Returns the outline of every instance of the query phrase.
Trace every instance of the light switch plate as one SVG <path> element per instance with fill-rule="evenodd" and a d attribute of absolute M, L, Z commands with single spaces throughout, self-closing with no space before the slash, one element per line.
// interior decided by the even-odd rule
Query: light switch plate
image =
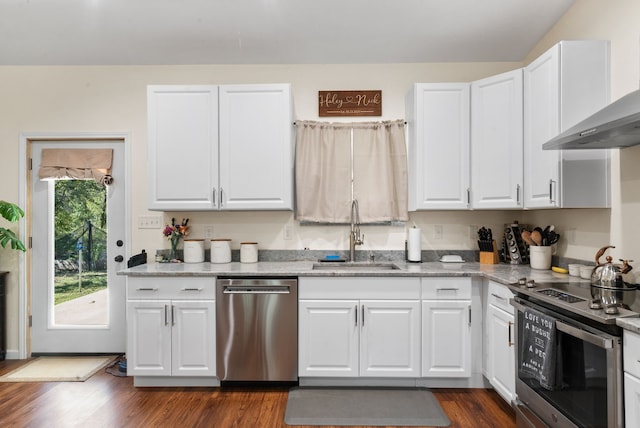
<path fill-rule="evenodd" d="M 138 216 L 138 229 L 157 229 L 161 228 L 162 224 L 162 216 Z"/>

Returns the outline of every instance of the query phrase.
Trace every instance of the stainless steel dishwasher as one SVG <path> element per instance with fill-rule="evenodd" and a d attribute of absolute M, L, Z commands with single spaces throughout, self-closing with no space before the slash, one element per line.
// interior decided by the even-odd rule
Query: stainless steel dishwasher
<path fill-rule="evenodd" d="M 216 317 L 217 375 L 221 381 L 298 381 L 297 357 L 298 339 L 298 308 L 297 278 L 219 278 L 216 282 Z"/>

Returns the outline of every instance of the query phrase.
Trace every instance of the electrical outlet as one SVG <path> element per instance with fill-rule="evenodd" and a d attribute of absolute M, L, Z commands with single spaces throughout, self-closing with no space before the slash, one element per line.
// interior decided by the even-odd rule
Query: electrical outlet
<path fill-rule="evenodd" d="M 288 224 L 284 226 L 283 236 L 284 240 L 292 240 L 293 238 L 293 226 L 289 224 Z"/>
<path fill-rule="evenodd" d="M 204 238 L 207 239 L 213 239 L 214 237 L 214 227 L 211 225 L 206 225 L 204 228 Z"/>
<path fill-rule="evenodd" d="M 443 225 L 434 225 L 433 235 L 433 239 L 436 240 L 442 240 L 443 238 Z"/>
<path fill-rule="evenodd" d="M 469 228 L 469 239 L 473 241 L 475 241 L 477 240 L 477 236 L 478 226 L 476 225 L 470 225 Z"/>
<path fill-rule="evenodd" d="M 138 216 L 138 229 L 157 229 L 161 228 L 162 224 L 162 217 L 158 216 Z"/>

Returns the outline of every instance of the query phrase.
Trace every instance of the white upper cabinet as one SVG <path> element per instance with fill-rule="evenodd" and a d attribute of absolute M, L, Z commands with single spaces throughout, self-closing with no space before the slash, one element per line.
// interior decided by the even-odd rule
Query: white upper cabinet
<path fill-rule="evenodd" d="M 152 210 L 203 210 L 215 208 L 214 189 L 218 189 L 218 86 L 148 86 L 148 94 L 148 207 Z"/>
<path fill-rule="evenodd" d="M 469 209 L 469 181 L 470 159 L 469 155 L 470 133 L 470 83 L 416 83 L 406 96 L 406 112 L 408 124 L 409 152 L 408 160 L 409 180 L 409 210 Z"/>
<path fill-rule="evenodd" d="M 289 84 L 267 84 L 263 85 L 191 86 L 148 86 L 148 108 L 149 210 L 293 210 L 293 135 L 291 91 Z"/>
<path fill-rule="evenodd" d="M 500 209 L 523 208 L 522 190 L 523 186 L 523 70 L 519 69 L 473 82 L 471 86 L 471 190 L 472 208 L 477 209 Z"/>
<path fill-rule="evenodd" d="M 577 150 L 565 151 L 551 150 L 543 151 L 541 145 L 609 103 L 609 43 L 605 41 L 562 41 L 550 49 L 525 68 L 524 75 L 524 184 L 525 208 L 590 207 L 606 207 L 610 204 L 609 154 L 607 150 Z"/>
<path fill-rule="evenodd" d="M 237 210 L 289 210 L 293 208 L 293 161 L 292 126 L 293 119 L 290 84 L 268 84 L 266 85 L 226 85 L 220 87 L 220 199 L 222 209 Z"/>

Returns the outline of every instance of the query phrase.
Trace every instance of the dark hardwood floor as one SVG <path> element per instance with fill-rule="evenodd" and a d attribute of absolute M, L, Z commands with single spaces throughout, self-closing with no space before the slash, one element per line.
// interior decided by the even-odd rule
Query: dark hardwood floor
<path fill-rule="evenodd" d="M 132 378 L 115 376 L 103 370 L 84 382 L 62 382 L 0 383 L 0 427 L 28 427 L 32 428 L 83 427 L 93 428 L 130 427 L 214 427 L 218 428 L 237 427 L 265 428 L 286 427 L 283 421 L 286 407 L 288 388 L 276 387 L 172 388 L 134 388 Z M 450 428 L 492 427 L 497 428 L 515 427 L 515 413 L 493 390 L 475 389 L 432 389 L 451 422 Z M 20 366 L 26 361 L 0 361 L 0 376 Z"/>

